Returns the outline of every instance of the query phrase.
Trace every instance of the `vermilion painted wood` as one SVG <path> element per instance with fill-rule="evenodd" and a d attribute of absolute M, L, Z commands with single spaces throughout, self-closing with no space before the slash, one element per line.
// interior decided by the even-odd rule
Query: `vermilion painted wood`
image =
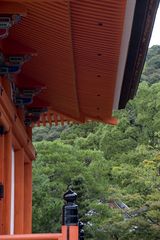
<path fill-rule="evenodd" d="M 17 234 L 23 234 L 24 232 L 24 150 L 23 148 L 15 152 L 15 226 L 14 233 Z"/>
<path fill-rule="evenodd" d="M 62 240 L 62 234 L 54 233 L 56 234 L 51 234 L 47 233 L 49 234 L 32 234 L 16 235 L 6 235 L 6 236 L 4 235 L 0 236 L 1 237 L 0 239 L 3 240 Z"/>
<path fill-rule="evenodd" d="M 119 1 L 115 0 L 105 1 L 90 0 L 84 1 L 54 1 L 50 0 L 44 1 L 30 0 L 23 0 L 18 2 L 22 2 L 28 11 L 28 15 L 24 18 L 20 24 L 15 25 L 10 38 L 6 40 L 9 44 L 14 40 L 27 47 L 37 50 L 38 56 L 30 62 L 26 64 L 22 71 L 23 75 L 20 76 L 20 82 L 25 85 L 24 75 L 27 79 L 32 79 L 47 87 L 40 95 L 37 103 L 33 102 L 33 106 L 43 99 L 53 111 L 60 113 L 78 121 L 83 122 L 87 119 L 95 119 L 106 122 L 111 119 L 115 86 L 123 28 L 126 0 Z M 6 51 L 7 47 L 4 45 L 2 50 Z"/>
<path fill-rule="evenodd" d="M 10 126 L 11 124 L 14 120 L 14 119 L 16 112 L 15 107 L 12 102 L 11 99 L 10 93 L 6 92 L 9 91 L 4 87 L 4 83 L 8 81 L 3 79 L 3 84 L 0 85 L 0 86 L 3 90 L 1 95 L 0 96 L 0 105 L 3 109 L 3 111 L 7 116 L 8 117 L 7 121 L 10 121 Z"/>
<path fill-rule="evenodd" d="M 19 118 L 16 118 L 16 120 L 13 125 L 13 130 L 16 137 L 20 143 L 22 147 L 24 147 L 25 150 L 30 159 L 30 160 L 34 160 L 35 158 L 35 151 L 30 138 L 28 136 L 25 130 L 25 128 L 23 124 Z"/>
<path fill-rule="evenodd" d="M 6 126 L 7 131 L 11 125 L 12 127 L 14 137 L 14 141 L 17 142 L 16 145 L 19 143 L 21 147 L 24 147 L 24 149 L 30 160 L 34 160 L 35 158 L 35 151 L 31 141 L 31 138 L 27 135 L 25 127 L 22 121 L 18 116 L 17 113 L 16 109 L 13 104 L 11 100 L 5 91 L 4 89 L 2 95 L 0 95 L 0 123 L 3 123 L 4 126 Z M 0 85 L 1 86 L 3 87 L 3 85 Z"/>
<path fill-rule="evenodd" d="M 12 132 L 11 130 L 5 135 L 4 150 L 4 187 L 5 191 L 4 198 L 3 215 L 2 222 L 3 220 L 3 234 L 10 234 L 10 221 L 11 203 L 11 160 L 12 154 L 11 156 L 12 150 Z"/>
<path fill-rule="evenodd" d="M 9 125 L 6 117 L 4 116 L 7 114 L 3 114 L 5 113 L 1 111 L 1 106 L 0 109 L 0 125 L 4 127 L 5 131 L 9 131 Z"/>
<path fill-rule="evenodd" d="M 21 144 L 20 146 L 19 142 L 13 134 L 12 136 L 12 141 L 15 151 L 21 149 Z"/>
<path fill-rule="evenodd" d="M 5 92 L 10 98 L 11 95 L 11 91 L 10 82 L 8 81 L 3 77 L 1 82 L 2 86 L 5 91 Z M 3 90 L 2 92 L 1 96 L 3 94 Z"/>
<path fill-rule="evenodd" d="M 7 41 L 3 41 L 3 45 L 2 45 L 4 50 L 3 53 L 8 56 L 9 55 L 20 55 L 27 54 L 31 56 L 32 57 L 36 57 L 37 55 L 37 54 L 36 50 L 33 49 L 27 46 L 23 46 L 25 45 L 19 43 L 19 42 L 12 40 L 13 41 L 8 40 Z M 27 81 L 26 86 L 30 84 Z M 19 85 L 21 86 L 20 82 Z"/>
<path fill-rule="evenodd" d="M 0 183 L 2 183 L 3 185 L 4 181 L 4 135 L 3 135 L 1 136 L 0 137 Z M 3 222 L 2 220 L 3 208 L 3 204 L 4 200 L 2 198 L 0 201 L 0 236 L 2 233 L 2 226 Z"/>
<path fill-rule="evenodd" d="M 46 90 L 41 93 L 32 106 L 38 104 L 50 107 L 49 115 L 43 115 L 40 120 L 45 126 L 47 120 L 51 124 L 53 120 L 57 124 L 62 119 L 60 113 L 68 116 L 67 121 L 74 120 L 82 122 L 88 119 L 93 119 L 111 123 L 116 122 L 111 118 L 115 84 L 124 19 L 126 0 L 118 1 L 116 0 L 104 1 L 89 0 L 85 1 L 56 1 L 22 0 L 24 7 L 28 9 L 28 15 L 20 24 L 15 25 L 10 36 L 1 46 L 5 53 L 26 53 L 32 53 L 32 49 L 37 49 L 38 57 L 27 63 L 22 69 L 22 73 L 15 83 L 25 85 L 28 79 L 32 79 L 31 86 L 34 86 L 35 82 L 39 82 L 41 86 L 46 86 Z M 24 212 L 15 211 L 15 230 L 18 232 L 31 233 L 32 229 L 32 166 L 30 160 L 34 159 L 35 155 L 31 140 L 28 136 L 21 118 L 17 117 L 17 112 L 10 98 L 10 90 L 8 81 L 4 78 L 2 82 L 4 90 L 0 98 L 0 120 L 4 125 L 7 124 L 9 132 L 5 137 L 5 148 L 4 175 L 5 193 L 3 215 L 2 220 L 4 224 L 2 231 L 3 234 L 9 234 L 10 230 L 11 173 L 11 150 L 12 144 L 15 144 L 17 150 L 22 147 L 24 148 L 23 158 L 28 159 L 24 166 L 24 171 L 17 175 L 16 184 L 16 196 L 15 209 L 20 203 L 22 210 L 24 206 Z M 1 1 L 3 7 L 0 11 L 4 11 L 17 13 L 16 7 L 4 0 Z M 70 227 L 70 236 L 71 240 L 78 240 L 78 227 Z M 63 240 L 67 240 L 67 227 L 62 226 Z M 22 161 L 16 171 L 19 173 L 22 168 Z M 23 173 L 24 175 L 24 195 L 23 192 Z M 22 202 L 19 200 L 22 195 Z M 17 225 L 22 220 L 21 225 Z M 18 183 L 21 178 L 22 182 Z"/>
<path fill-rule="evenodd" d="M 70 236 L 69 240 L 79 240 L 79 230 L 78 226 L 70 226 L 69 229 Z"/>
<path fill-rule="evenodd" d="M 28 135 L 30 140 L 32 140 L 32 128 L 29 126 L 27 126 L 26 129 L 26 131 Z"/>
<path fill-rule="evenodd" d="M 1 3 L 0 14 L 16 14 L 18 13 L 22 15 L 22 16 L 26 16 L 26 14 L 27 10 L 26 10 L 25 6 L 19 3 L 16 3 L 15 0 L 13 4 L 12 1 L 9 1 L 9 4 L 7 1 L 3 0 L 1 0 Z"/>
<path fill-rule="evenodd" d="M 67 240 L 67 226 L 62 226 L 62 240 Z"/>
<path fill-rule="evenodd" d="M 32 162 L 28 163 L 25 163 L 24 166 L 24 232 L 25 234 L 29 234 L 32 233 Z"/>
<path fill-rule="evenodd" d="M 63 224 L 62 229 L 62 240 L 78 240 L 79 238 L 79 231 L 78 226 L 64 226 Z M 69 237 L 69 239 L 67 239 L 67 234 Z M 68 235 L 67 233 L 68 231 Z"/>

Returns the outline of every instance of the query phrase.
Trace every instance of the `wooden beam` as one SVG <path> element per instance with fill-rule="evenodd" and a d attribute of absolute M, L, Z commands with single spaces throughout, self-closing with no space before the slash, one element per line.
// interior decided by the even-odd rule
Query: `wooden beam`
<path fill-rule="evenodd" d="M 8 1 L 10 2 L 3 0 L 1 0 L 1 3 L 0 14 L 20 14 L 22 16 L 26 16 L 27 12 L 27 10 L 25 6 L 19 3 Z"/>
<path fill-rule="evenodd" d="M 26 54 L 32 56 L 37 56 L 37 54 L 36 50 L 33 49 L 18 42 L 12 39 L 8 39 L 8 40 L 3 42 L 3 51 L 4 55 L 24 55 Z M 22 77 L 23 79 L 22 75 L 20 78 Z M 28 84 L 27 82 L 26 84 Z"/>
<path fill-rule="evenodd" d="M 13 133 L 12 137 L 12 141 L 15 151 L 22 149 L 21 148 L 21 146 L 19 142 L 15 136 L 14 135 Z"/>
<path fill-rule="evenodd" d="M 4 184 L 4 135 L 0 136 L 0 183 L 3 184 Z M 3 223 L 2 219 L 3 207 L 3 201 L 5 200 L 1 199 L 0 202 L 0 236 L 2 233 L 2 229 Z"/>
<path fill-rule="evenodd" d="M 30 138 L 27 133 L 26 130 L 25 126 L 20 119 L 17 114 L 16 109 L 11 101 L 7 95 L 4 89 L 3 90 L 2 95 L 0 95 L 0 122 L 4 122 L 6 126 L 7 130 L 12 124 L 12 128 L 13 134 L 16 139 L 16 141 L 18 141 L 21 147 L 24 147 L 24 149 L 30 160 L 34 160 L 35 158 L 35 151 Z M 4 88 L 3 87 L 1 84 L 0 87 Z"/>
<path fill-rule="evenodd" d="M 22 147 L 22 149 L 15 152 L 15 224 L 14 233 L 17 234 L 23 234 L 24 228 L 24 150 Z"/>
<path fill-rule="evenodd" d="M 140 80 L 147 53 L 152 31 L 154 24 L 155 19 L 160 0 L 146 0 L 144 1 L 136 1 L 135 11 L 134 16 L 131 35 L 130 40 L 127 59 L 124 74 L 123 82 L 121 90 L 121 94 L 119 104 L 119 109 L 124 109 L 127 103 L 127 102 L 135 96 Z"/>
<path fill-rule="evenodd" d="M 5 132 L 8 132 L 9 130 L 9 125 L 7 120 L 4 114 L 2 114 L 4 113 L 0 111 L 0 125 L 4 127 Z"/>
<path fill-rule="evenodd" d="M 51 115 L 50 111 L 48 111 L 47 116 L 50 127 L 52 126 L 52 122 Z"/>
<path fill-rule="evenodd" d="M 5 110 L 4 111 L 7 115 L 10 121 L 13 122 L 15 117 L 16 111 L 16 110 L 11 100 L 7 94 L 5 89 L 3 85 L 0 85 L 0 86 L 3 90 L 1 95 L 0 96 L 0 103 L 1 107 Z M 8 81 L 5 79 L 3 79 L 3 81 Z"/>
<path fill-rule="evenodd" d="M 30 140 L 32 140 L 32 127 L 28 126 L 26 127 L 26 131 L 28 135 Z"/>
<path fill-rule="evenodd" d="M 2 229 L 3 234 L 10 234 L 10 223 L 11 205 L 11 168 L 12 150 L 12 132 L 11 130 L 5 135 L 4 150 L 4 197 L 3 214 L 2 218 L 3 224 L 3 231 Z"/>
<path fill-rule="evenodd" d="M 24 192 L 24 233 L 26 234 L 30 234 L 32 231 L 32 162 L 28 163 L 25 163 L 24 166 L 24 187 L 25 185 Z"/>
<path fill-rule="evenodd" d="M 17 116 L 16 120 L 13 125 L 13 132 L 15 136 L 21 145 L 21 146 L 25 148 L 24 149 L 26 153 L 30 159 L 30 160 L 34 160 L 35 158 L 35 151 L 33 146 L 31 140 L 27 134 L 26 130 L 19 118 Z"/>
<path fill-rule="evenodd" d="M 58 114 L 55 112 L 53 112 L 54 120 L 56 126 L 58 126 Z"/>
<path fill-rule="evenodd" d="M 50 234 L 52 233 L 47 233 L 45 234 L 32 234 L 16 235 L 8 235 L 4 236 L 6 235 L 1 236 L 1 240 L 62 240 L 62 234 L 60 233 Z"/>
<path fill-rule="evenodd" d="M 44 0 L 16 0 L 17 3 L 31 3 L 38 2 L 39 3 L 44 2 Z M 15 0 L 1 0 L 1 2 L 8 2 L 13 3 L 14 2 L 15 4 Z M 54 0 L 49 0 L 51 2 Z"/>

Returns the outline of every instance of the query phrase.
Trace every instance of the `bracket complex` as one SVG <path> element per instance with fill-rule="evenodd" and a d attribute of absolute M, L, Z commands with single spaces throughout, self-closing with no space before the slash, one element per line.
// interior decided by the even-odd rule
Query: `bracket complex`
<path fill-rule="evenodd" d="M 24 6 L 20 4 L 12 2 L 3 2 L 1 3 L 0 14 L 0 40 L 1 40 L 8 37 L 9 33 L 9 29 L 14 25 L 20 22 L 22 18 L 22 16 L 25 16 L 26 14 L 26 10 Z"/>

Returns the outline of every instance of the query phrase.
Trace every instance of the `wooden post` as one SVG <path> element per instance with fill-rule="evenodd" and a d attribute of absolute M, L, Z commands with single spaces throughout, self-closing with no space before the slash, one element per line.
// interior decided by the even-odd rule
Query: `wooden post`
<path fill-rule="evenodd" d="M 32 232 L 32 162 L 29 162 L 24 164 L 24 196 L 24 233 L 27 234 L 28 234 Z"/>
<path fill-rule="evenodd" d="M 62 228 L 61 232 L 62 230 L 62 240 L 67 240 L 67 226 L 63 225 Z"/>
<path fill-rule="evenodd" d="M 0 183 L 3 184 L 4 184 L 4 135 L 0 135 Z M 3 221 L 2 221 L 3 205 L 4 200 L 2 198 L 0 201 L 0 236 L 2 233 Z"/>
<path fill-rule="evenodd" d="M 62 226 L 62 240 L 79 240 L 79 230 L 78 226 Z"/>
<path fill-rule="evenodd" d="M 15 224 L 14 233 L 17 234 L 23 234 L 24 232 L 24 150 L 23 148 L 21 149 L 16 151 L 15 154 Z"/>
<path fill-rule="evenodd" d="M 11 169 L 12 151 L 12 132 L 11 130 L 5 135 L 4 150 L 4 197 L 3 214 L 2 218 L 3 224 L 2 234 L 10 234 L 10 227 L 11 203 Z"/>
<path fill-rule="evenodd" d="M 78 240 L 79 238 L 79 230 L 78 226 L 70 226 L 69 229 L 69 240 Z"/>

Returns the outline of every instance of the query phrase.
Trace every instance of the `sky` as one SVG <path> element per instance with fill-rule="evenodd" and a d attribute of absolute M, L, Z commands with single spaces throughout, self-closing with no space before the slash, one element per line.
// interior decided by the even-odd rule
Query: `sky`
<path fill-rule="evenodd" d="M 157 14 L 153 30 L 150 42 L 149 47 L 152 47 L 154 45 L 160 45 L 160 5 L 157 12 Z"/>

